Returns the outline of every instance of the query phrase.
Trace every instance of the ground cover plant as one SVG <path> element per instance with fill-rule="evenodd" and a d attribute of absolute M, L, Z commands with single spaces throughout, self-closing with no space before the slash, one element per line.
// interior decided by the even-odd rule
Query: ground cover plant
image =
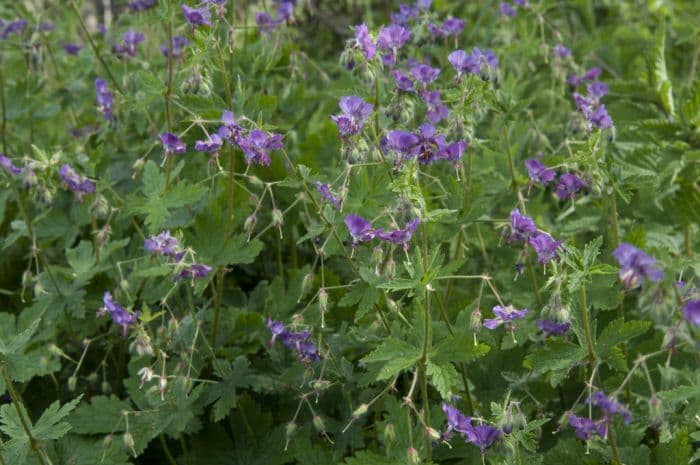
<path fill-rule="evenodd" d="M 366 0 L 342 1 L 130 0 L 108 2 L 36 1 L 0 3 L 0 394 L 0 464 L 187 464 L 588 464 L 681 465 L 700 459 L 700 345 L 700 162 L 700 4 L 694 1 L 524 0 L 481 2 L 422 0 L 409 4 Z"/>

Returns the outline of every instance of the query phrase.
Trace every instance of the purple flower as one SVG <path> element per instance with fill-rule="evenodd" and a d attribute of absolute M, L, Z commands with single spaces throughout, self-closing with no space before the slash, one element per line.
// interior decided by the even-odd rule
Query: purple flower
<path fill-rule="evenodd" d="M 481 71 L 485 67 L 493 69 L 498 67 L 498 58 L 493 50 L 489 49 L 481 50 L 475 47 L 472 52 L 472 56 L 479 62 L 481 66 Z"/>
<path fill-rule="evenodd" d="M 607 429 L 606 421 L 602 420 L 595 422 L 591 419 L 583 417 L 578 417 L 572 413 L 569 413 L 569 424 L 575 429 L 575 433 L 578 438 L 586 441 L 592 438 L 595 433 L 604 439 L 606 437 Z"/>
<path fill-rule="evenodd" d="M 264 166 L 269 166 L 271 160 L 269 153 L 272 150 L 280 150 L 284 148 L 281 134 L 269 134 L 263 131 L 257 129 L 252 131 L 246 136 L 240 138 L 239 145 L 245 155 L 248 164 L 256 164 Z"/>
<path fill-rule="evenodd" d="M 600 408 L 604 412 L 605 420 L 609 422 L 612 421 L 612 416 L 617 415 L 622 416 L 625 424 L 629 424 L 631 420 L 631 413 L 625 406 L 613 399 L 608 398 L 602 391 L 597 391 L 588 399 L 586 403 L 589 403 L 596 407 Z"/>
<path fill-rule="evenodd" d="M 410 158 L 415 155 L 417 146 L 420 141 L 418 136 L 410 132 L 398 130 L 393 130 L 388 132 L 386 142 L 388 148 L 397 154 L 396 162 L 399 163 L 405 158 Z"/>
<path fill-rule="evenodd" d="M 128 5 L 129 9 L 133 12 L 145 11 L 155 6 L 158 0 L 132 0 Z"/>
<path fill-rule="evenodd" d="M 468 146 L 468 143 L 465 141 L 456 141 L 448 144 L 444 146 L 439 154 L 438 153 L 439 158 L 455 163 L 459 161 L 462 157 L 464 152 Z"/>
<path fill-rule="evenodd" d="M 595 110 L 589 119 L 590 123 L 597 127 L 601 129 L 606 129 L 611 128 L 614 124 L 606 109 L 605 105 L 601 104 Z"/>
<path fill-rule="evenodd" d="M 472 55 L 468 54 L 462 50 L 458 50 L 451 52 L 448 56 L 448 60 L 457 72 L 459 78 L 463 74 L 479 74 L 481 67 L 479 61 Z"/>
<path fill-rule="evenodd" d="M 172 37 L 172 42 L 171 47 L 174 60 L 175 59 L 179 59 L 182 55 L 183 49 L 191 42 L 186 37 L 178 35 Z M 160 46 L 160 50 L 164 57 L 168 58 L 169 50 L 167 42 Z"/>
<path fill-rule="evenodd" d="M 696 300 L 687 301 L 682 308 L 682 312 L 685 319 L 694 326 L 700 326 L 700 300 Z"/>
<path fill-rule="evenodd" d="M 334 115 L 330 117 L 338 126 L 341 137 L 358 134 L 366 121 L 372 113 L 374 109 L 373 105 L 365 102 L 359 96 L 343 96 L 339 102 L 339 106 L 343 113 L 339 115 Z"/>
<path fill-rule="evenodd" d="M 196 263 L 191 264 L 186 264 L 176 273 L 175 278 L 177 280 L 204 278 L 211 272 L 213 268 L 207 265 Z"/>
<path fill-rule="evenodd" d="M 433 163 L 442 157 L 446 144 L 445 137 L 437 132 L 436 128 L 432 124 L 425 123 L 419 127 L 418 142 L 412 153 L 409 155 L 409 159 L 414 155 L 418 156 L 419 162 L 423 164 Z"/>
<path fill-rule="evenodd" d="M 110 292 L 106 291 L 103 297 L 103 302 L 104 306 L 98 312 L 98 316 L 108 313 L 110 314 L 113 322 L 121 326 L 123 330 L 123 336 L 126 337 L 130 325 L 136 324 L 141 311 L 137 311 L 132 314 L 128 312 L 121 306 L 118 303 L 114 302 Z"/>
<path fill-rule="evenodd" d="M 500 12 L 505 16 L 509 17 L 513 17 L 517 15 L 517 11 L 511 4 L 506 2 L 502 2 L 501 4 L 500 2 Z"/>
<path fill-rule="evenodd" d="M 0 21 L 0 39 L 5 40 L 11 34 L 19 34 L 25 29 L 27 25 L 27 21 L 23 19 L 19 19 L 5 23 Z"/>
<path fill-rule="evenodd" d="M 265 33 L 270 32 L 274 30 L 276 26 L 283 22 L 278 20 L 273 20 L 269 14 L 265 12 L 260 12 L 255 15 L 256 24 L 260 30 L 260 31 Z"/>
<path fill-rule="evenodd" d="M 415 92 L 414 84 L 412 80 L 404 73 L 398 70 L 392 70 L 391 73 L 394 78 L 397 90 L 408 92 Z"/>
<path fill-rule="evenodd" d="M 424 64 L 420 64 L 413 67 L 410 71 L 411 75 L 420 83 L 425 87 L 434 82 L 438 77 L 440 73 L 440 69 L 431 67 Z"/>
<path fill-rule="evenodd" d="M 479 447 L 482 455 L 485 455 L 485 450 L 494 444 L 500 437 L 500 429 L 484 424 L 479 424 L 472 427 L 471 434 L 468 434 L 466 440 Z"/>
<path fill-rule="evenodd" d="M 571 50 L 561 44 L 557 44 L 553 49 L 553 51 L 554 55 L 562 59 L 563 59 L 571 55 Z"/>
<path fill-rule="evenodd" d="M 279 338 L 283 345 L 292 350 L 296 351 L 302 362 L 307 363 L 319 361 L 320 358 L 316 344 L 309 340 L 310 335 L 310 331 L 292 332 L 287 330 L 282 322 L 275 321 L 268 317 L 267 326 L 271 331 L 272 335 L 270 345 L 274 345 L 275 341 Z"/>
<path fill-rule="evenodd" d="M 109 91 L 107 87 L 107 83 L 104 79 L 96 78 L 94 82 L 97 94 L 97 101 L 98 109 L 104 116 L 106 120 L 111 121 L 114 119 L 112 111 L 113 98 L 113 94 Z"/>
<path fill-rule="evenodd" d="M 211 26 L 211 15 L 209 11 L 206 7 L 196 8 L 192 8 L 183 3 L 182 7 L 182 11 L 186 21 L 190 24 L 193 28 L 197 26 Z"/>
<path fill-rule="evenodd" d="M 490 319 L 485 319 L 483 324 L 486 328 L 491 330 L 495 329 L 502 324 L 505 324 L 508 329 L 512 329 L 513 321 L 524 317 L 529 313 L 528 309 L 517 310 L 511 305 L 505 307 L 499 306 L 495 306 L 493 309 L 496 318 Z"/>
<path fill-rule="evenodd" d="M 377 231 L 373 229 L 370 222 L 356 215 L 347 215 L 344 220 L 350 234 L 353 238 L 354 243 L 372 240 L 376 235 Z"/>
<path fill-rule="evenodd" d="M 77 174 L 68 164 L 63 164 L 59 170 L 59 176 L 67 187 L 78 195 L 78 198 L 82 198 L 83 194 L 90 194 L 95 192 L 95 186 L 93 182 L 88 179 Z"/>
<path fill-rule="evenodd" d="M 588 186 L 588 183 L 572 173 L 566 173 L 561 175 L 555 189 L 556 195 L 562 200 L 573 199 L 580 190 Z"/>
<path fill-rule="evenodd" d="M 449 110 L 446 105 L 442 104 L 440 91 L 429 91 L 425 90 L 421 96 L 426 104 L 428 105 L 428 109 L 426 113 L 426 117 L 431 123 L 436 124 L 443 120 L 447 119 L 449 115 Z"/>
<path fill-rule="evenodd" d="M 549 234 L 543 233 L 536 233 L 530 236 L 528 242 L 534 249 L 538 256 L 538 263 L 543 264 L 548 264 L 551 260 L 559 258 L 557 251 L 563 242 L 554 240 Z"/>
<path fill-rule="evenodd" d="M 222 113 L 221 120 L 223 124 L 218 130 L 218 135 L 223 139 L 234 145 L 238 144 L 242 135 L 243 129 L 235 120 L 233 113 L 228 110 L 226 110 Z"/>
<path fill-rule="evenodd" d="M 150 237 L 144 241 L 144 248 L 149 252 L 156 255 L 161 255 L 174 256 L 179 253 L 180 244 L 177 239 L 170 234 L 169 229 L 155 236 Z"/>
<path fill-rule="evenodd" d="M 18 167 L 14 165 L 13 161 L 5 156 L 4 154 L 0 153 L 0 166 L 8 173 L 14 176 L 16 176 L 22 173 L 23 169 Z"/>
<path fill-rule="evenodd" d="M 471 418 L 466 416 L 456 408 L 446 403 L 442 403 L 442 408 L 446 415 L 448 425 L 446 435 L 452 431 L 456 431 L 465 434 L 470 433 L 472 429 Z"/>
<path fill-rule="evenodd" d="M 169 156 L 175 153 L 176 154 L 184 153 L 186 150 L 186 144 L 176 135 L 172 133 L 166 132 L 158 136 L 164 148 L 164 156 L 168 157 Z"/>
<path fill-rule="evenodd" d="M 609 90 L 609 86 L 603 82 L 599 81 L 595 81 L 588 85 L 587 88 L 588 95 L 593 98 L 598 99 L 606 95 Z"/>
<path fill-rule="evenodd" d="M 532 219 L 520 213 L 518 209 L 511 210 L 510 219 L 511 232 L 508 239 L 509 241 L 518 241 L 518 242 L 527 240 L 533 234 L 537 233 L 537 227 Z"/>
<path fill-rule="evenodd" d="M 136 55 L 136 48 L 139 43 L 143 42 L 145 38 L 144 34 L 136 32 L 132 29 L 128 29 L 123 35 L 124 44 L 118 44 L 114 46 L 114 51 L 117 55 L 121 56 L 126 55 L 133 57 Z"/>
<path fill-rule="evenodd" d="M 463 30 L 465 25 L 465 21 L 461 19 L 455 18 L 449 18 L 444 21 L 442 28 L 447 36 L 452 36 L 450 35 L 456 36 L 460 34 Z"/>
<path fill-rule="evenodd" d="M 552 336 L 560 336 L 564 334 L 569 330 L 570 326 L 570 322 L 565 322 L 561 323 L 551 320 L 537 320 L 536 323 L 537 326 L 547 337 Z"/>
<path fill-rule="evenodd" d="M 222 140 L 220 136 L 216 133 L 211 133 L 206 140 L 199 140 L 195 142 L 195 150 L 200 152 L 211 153 L 218 152 L 222 145 Z"/>
<path fill-rule="evenodd" d="M 412 35 L 410 31 L 401 25 L 393 24 L 387 27 L 384 27 L 379 31 L 377 44 L 381 49 L 388 50 L 392 50 L 394 53 L 399 49 L 405 45 Z"/>
<path fill-rule="evenodd" d="M 334 205 L 336 209 L 340 210 L 341 204 L 340 199 L 332 193 L 328 184 L 323 183 L 316 181 L 315 185 L 321 197 L 326 200 L 330 202 Z"/>
<path fill-rule="evenodd" d="M 619 276 L 625 288 L 629 289 L 633 289 L 640 286 L 646 278 L 653 282 L 661 280 L 664 272 L 654 267 L 656 260 L 639 249 L 627 243 L 621 243 L 613 252 L 613 257 L 617 260 L 621 267 L 619 272 Z"/>
<path fill-rule="evenodd" d="M 82 50 L 83 46 L 79 44 L 69 43 L 63 43 L 62 46 L 63 50 L 67 53 L 71 55 L 76 55 Z"/>
<path fill-rule="evenodd" d="M 359 48 L 366 60 L 371 60 L 375 55 L 376 51 L 376 47 L 373 43 L 366 25 L 363 23 L 356 27 L 355 32 L 355 42 L 357 47 Z"/>
<path fill-rule="evenodd" d="M 383 230 L 377 230 L 376 235 L 380 240 L 396 244 L 407 244 L 410 240 L 413 234 L 420 223 L 420 219 L 418 217 L 406 224 L 405 228 L 387 232 Z"/>
<path fill-rule="evenodd" d="M 556 175 L 556 171 L 549 169 L 542 163 L 539 158 L 528 159 L 524 162 L 528 172 L 531 182 L 536 183 L 541 183 L 545 185 L 553 181 Z"/>
<path fill-rule="evenodd" d="M 583 80 L 592 81 L 597 80 L 603 71 L 598 67 L 594 67 L 587 71 L 582 77 Z"/>
<path fill-rule="evenodd" d="M 391 19 L 393 24 L 398 25 L 406 25 L 410 21 L 419 15 L 420 11 L 417 5 L 412 7 L 404 4 L 399 4 L 399 11 L 397 12 L 391 13 Z"/>

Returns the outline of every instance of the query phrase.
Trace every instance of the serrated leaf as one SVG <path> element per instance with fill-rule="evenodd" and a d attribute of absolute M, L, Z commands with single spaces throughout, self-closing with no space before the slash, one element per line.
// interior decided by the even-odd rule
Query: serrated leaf
<path fill-rule="evenodd" d="M 533 370 L 534 373 L 544 374 L 549 372 L 551 385 L 556 386 L 566 375 L 569 369 L 587 356 L 587 351 L 578 345 L 563 340 L 555 339 L 548 339 L 545 343 L 545 348 L 535 350 L 525 358 L 524 366 Z"/>
<path fill-rule="evenodd" d="M 427 374 L 430 378 L 433 385 L 441 395 L 443 399 L 450 399 L 453 387 L 456 383 L 458 378 L 458 374 L 452 363 L 445 363 L 438 365 L 429 360 L 427 367 Z"/>
<path fill-rule="evenodd" d="M 389 340 L 360 360 L 365 363 L 382 363 L 383 365 L 378 374 L 377 380 L 387 379 L 412 366 L 417 362 L 421 354 L 421 350 L 404 341 L 393 339 Z"/>
<path fill-rule="evenodd" d="M 481 343 L 475 344 L 473 338 L 469 335 L 463 332 L 456 332 L 454 335 L 442 341 L 433 347 L 430 352 L 429 359 L 437 364 L 443 364 L 448 362 L 459 363 L 469 363 L 487 354 L 491 350 L 488 345 Z"/>
<path fill-rule="evenodd" d="M 608 324 L 595 342 L 594 349 L 597 354 L 602 360 L 606 361 L 611 357 L 613 348 L 618 345 L 643 334 L 647 331 L 651 324 L 650 322 L 637 320 L 625 321 L 621 319 L 617 319 Z"/>
<path fill-rule="evenodd" d="M 59 439 L 70 431 L 71 424 L 63 420 L 76 408 L 83 396 L 80 395 L 62 406 L 57 400 L 47 408 L 33 427 L 33 434 L 37 440 L 52 440 Z"/>
<path fill-rule="evenodd" d="M 656 465 L 677 465 L 689 463 L 690 457 L 692 452 L 692 448 L 689 442 L 687 427 L 681 427 L 674 431 L 670 442 L 658 444 L 654 450 L 655 462 Z"/>

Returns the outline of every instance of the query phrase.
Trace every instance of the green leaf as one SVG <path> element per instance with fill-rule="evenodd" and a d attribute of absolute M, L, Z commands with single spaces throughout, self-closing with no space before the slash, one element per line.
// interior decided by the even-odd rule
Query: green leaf
<path fill-rule="evenodd" d="M 558 339 L 546 339 L 545 348 L 535 350 L 525 358 L 524 366 L 531 369 L 536 374 L 550 373 L 550 382 L 553 387 L 557 385 L 565 377 L 572 366 L 583 359 L 587 356 L 587 351 L 581 347 L 570 342 Z"/>
<path fill-rule="evenodd" d="M 396 465 L 397 461 L 384 456 L 379 455 L 373 452 L 366 450 L 362 450 L 357 452 L 351 457 L 345 459 L 344 464 L 347 465 Z"/>
<path fill-rule="evenodd" d="M 457 371 L 451 363 L 445 363 L 438 365 L 429 360 L 427 367 L 427 374 L 431 379 L 433 385 L 441 395 L 443 399 L 449 399 L 452 394 L 452 387 L 456 384 L 458 377 Z"/>
<path fill-rule="evenodd" d="M 621 319 L 617 319 L 608 324 L 595 342 L 594 349 L 597 354 L 602 360 L 606 361 L 611 357 L 613 348 L 618 345 L 643 334 L 647 331 L 651 324 L 651 322 L 635 320 L 625 321 Z"/>
<path fill-rule="evenodd" d="M 76 408 L 83 396 L 81 395 L 61 406 L 57 400 L 47 408 L 36 423 L 33 429 L 33 434 L 37 440 L 52 440 L 59 439 L 70 431 L 71 424 L 63 420 Z"/>
<path fill-rule="evenodd" d="M 487 345 L 482 343 L 475 344 L 473 337 L 465 332 L 456 332 L 454 335 L 442 341 L 433 347 L 430 352 L 429 359 L 437 364 L 443 364 L 448 362 L 459 363 L 469 363 L 487 354 L 491 348 Z"/>
<path fill-rule="evenodd" d="M 688 432 L 686 427 L 679 427 L 673 434 L 670 442 L 658 444 L 654 450 L 655 465 L 677 465 L 689 463 L 690 457 L 692 452 L 692 448 L 689 442 Z"/>
<path fill-rule="evenodd" d="M 671 82 L 668 75 L 665 57 L 665 23 L 661 22 L 657 32 L 655 43 L 653 50 L 653 69 L 652 80 L 656 91 L 664 109 L 670 116 L 674 115 L 673 91 Z"/>
<path fill-rule="evenodd" d="M 421 354 L 421 350 L 406 342 L 396 339 L 390 339 L 365 357 L 361 361 L 368 364 L 375 363 L 383 363 L 376 380 L 388 379 L 402 371 L 411 367 L 417 362 Z"/>
<path fill-rule="evenodd" d="M 227 416 L 232 409 L 236 407 L 237 398 L 236 389 L 240 388 L 253 386 L 259 384 L 256 376 L 250 367 L 250 363 L 247 358 L 239 355 L 232 364 L 229 360 L 217 359 L 213 365 L 216 376 L 222 381 L 213 387 L 212 391 L 218 398 L 214 404 L 212 414 L 214 422 L 218 422 Z"/>
<path fill-rule="evenodd" d="M 66 251 L 66 257 L 68 262 L 72 269 L 75 276 L 75 280 L 82 283 L 87 282 L 94 274 L 93 268 L 95 264 L 95 258 L 93 255 L 93 246 L 91 242 L 87 241 L 81 241 L 77 247 Z"/>

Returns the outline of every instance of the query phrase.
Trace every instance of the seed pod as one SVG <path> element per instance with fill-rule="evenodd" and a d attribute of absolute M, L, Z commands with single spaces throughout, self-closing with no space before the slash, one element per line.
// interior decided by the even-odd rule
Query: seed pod
<path fill-rule="evenodd" d="M 323 419 L 319 415 L 315 415 L 312 420 L 312 422 L 316 430 L 320 433 L 325 433 L 326 431 L 325 423 Z"/>

